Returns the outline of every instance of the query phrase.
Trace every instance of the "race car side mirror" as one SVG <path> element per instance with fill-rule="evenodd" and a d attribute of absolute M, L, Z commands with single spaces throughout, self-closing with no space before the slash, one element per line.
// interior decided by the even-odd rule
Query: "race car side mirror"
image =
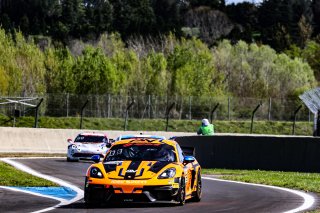
<path fill-rule="evenodd" d="M 68 143 L 72 143 L 72 139 L 68 138 L 70 139 L 67 139 L 67 141 Z"/>
<path fill-rule="evenodd" d="M 109 148 L 110 148 L 115 141 L 114 139 L 109 139 L 107 144 L 106 142 L 106 147 Z"/>
<path fill-rule="evenodd" d="M 188 164 L 189 163 L 193 163 L 195 160 L 196 159 L 192 156 L 185 156 L 184 159 L 183 163 Z"/>
<path fill-rule="evenodd" d="M 100 161 L 100 155 L 93 155 L 91 158 L 92 161 L 96 163 L 99 163 Z"/>

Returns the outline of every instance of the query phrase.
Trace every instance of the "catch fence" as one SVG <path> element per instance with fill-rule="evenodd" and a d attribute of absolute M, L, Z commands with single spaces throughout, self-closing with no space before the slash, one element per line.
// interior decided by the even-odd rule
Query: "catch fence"
<path fill-rule="evenodd" d="M 124 118 L 128 105 L 134 101 L 133 106 L 129 108 L 128 115 L 131 118 L 144 119 L 164 119 L 169 106 L 174 103 L 174 107 L 170 112 L 170 118 L 187 120 L 207 118 L 215 120 L 250 120 L 254 109 L 260 104 L 261 105 L 255 114 L 255 119 L 259 120 L 282 121 L 292 121 L 295 110 L 300 106 L 304 104 L 298 99 L 296 100 L 268 98 L 264 99 L 248 98 L 226 97 L 184 97 L 178 96 L 172 97 L 148 95 L 134 96 L 121 96 L 108 94 L 104 95 L 86 95 L 64 94 L 48 94 L 44 95 L 36 95 L 28 97 L 0 97 L 0 113 L 9 116 L 13 116 L 19 114 L 19 116 L 34 116 L 35 112 L 35 107 L 43 97 L 43 102 L 40 107 L 39 112 L 39 116 L 62 117 L 79 117 L 83 106 L 88 100 L 88 103 L 83 110 L 84 117 L 111 118 Z M 297 115 L 297 120 L 304 121 L 313 121 L 313 114 L 305 107 L 302 108 Z"/>

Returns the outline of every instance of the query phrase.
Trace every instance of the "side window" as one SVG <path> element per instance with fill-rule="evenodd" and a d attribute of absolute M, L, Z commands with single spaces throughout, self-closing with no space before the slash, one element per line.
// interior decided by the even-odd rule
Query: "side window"
<path fill-rule="evenodd" d="M 180 146 L 179 145 L 178 143 L 177 145 L 178 155 L 180 162 L 183 162 L 184 158 L 184 155 L 182 150 Z"/>

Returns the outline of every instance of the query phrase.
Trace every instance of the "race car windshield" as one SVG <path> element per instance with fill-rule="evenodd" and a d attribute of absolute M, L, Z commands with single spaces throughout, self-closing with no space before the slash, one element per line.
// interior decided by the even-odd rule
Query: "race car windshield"
<path fill-rule="evenodd" d="M 123 161 L 127 160 L 134 161 L 157 161 L 172 162 L 176 162 L 176 155 L 174 149 L 174 147 L 166 144 L 151 144 L 127 143 L 129 144 L 125 144 L 117 145 L 113 146 L 106 156 L 105 161 Z"/>
<path fill-rule="evenodd" d="M 96 143 L 105 143 L 107 142 L 105 137 L 103 136 L 88 136 L 80 135 L 76 137 L 75 142 Z"/>

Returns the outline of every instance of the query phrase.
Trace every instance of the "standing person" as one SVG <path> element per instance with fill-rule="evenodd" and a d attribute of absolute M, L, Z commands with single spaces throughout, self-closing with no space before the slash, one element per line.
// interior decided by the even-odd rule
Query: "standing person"
<path fill-rule="evenodd" d="M 213 135 L 214 133 L 214 125 L 209 123 L 208 119 L 202 119 L 202 124 L 198 130 L 197 133 L 199 135 Z"/>

